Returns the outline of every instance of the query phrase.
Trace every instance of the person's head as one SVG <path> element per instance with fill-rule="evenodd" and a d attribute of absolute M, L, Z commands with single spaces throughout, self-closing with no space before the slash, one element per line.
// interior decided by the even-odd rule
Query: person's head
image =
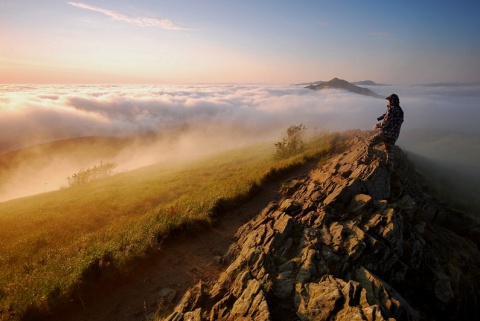
<path fill-rule="evenodd" d="M 399 106 L 400 104 L 399 98 L 398 95 L 394 94 L 392 94 L 384 99 L 388 100 L 387 101 L 387 105 L 388 107 L 393 106 Z"/>

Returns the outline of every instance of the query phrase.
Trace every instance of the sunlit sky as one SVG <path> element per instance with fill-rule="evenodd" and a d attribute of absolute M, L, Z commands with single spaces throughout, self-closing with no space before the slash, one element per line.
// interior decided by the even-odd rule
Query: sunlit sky
<path fill-rule="evenodd" d="M 132 0 L 80 0 L 74 1 L 52 0 L 0 0 L 0 83 L 150 83 L 154 84 L 213 83 L 275 83 L 284 84 L 325 80 L 337 77 L 351 81 L 370 79 L 380 83 L 401 84 L 414 84 L 432 82 L 480 82 L 480 0 L 435 1 L 313 0 L 290 1 L 253 0 L 231 1 L 209 0 Z"/>

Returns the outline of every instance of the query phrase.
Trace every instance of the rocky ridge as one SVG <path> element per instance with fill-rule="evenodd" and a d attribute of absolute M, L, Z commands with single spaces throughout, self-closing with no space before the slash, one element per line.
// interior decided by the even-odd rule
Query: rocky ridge
<path fill-rule="evenodd" d="M 173 313 L 166 320 L 184 321 L 217 320 L 470 320 L 478 320 L 480 316 L 480 253 L 475 244 L 438 225 L 450 213 L 424 192 L 416 182 L 404 154 L 397 147 L 395 171 L 390 175 L 385 167 L 385 150 L 378 147 L 375 160 L 370 165 L 358 164 L 371 132 L 349 132 L 344 151 L 325 162 L 307 176 L 286 181 L 281 199 L 272 202 L 254 219 L 242 226 L 237 232 L 236 240 L 222 259 L 226 269 L 214 284 L 199 283 L 185 294 Z"/>

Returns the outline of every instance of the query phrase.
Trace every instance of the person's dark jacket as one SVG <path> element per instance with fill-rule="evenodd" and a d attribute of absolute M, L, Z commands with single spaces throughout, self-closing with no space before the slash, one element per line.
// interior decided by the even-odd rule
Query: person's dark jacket
<path fill-rule="evenodd" d="M 384 137 L 393 143 L 395 143 L 399 136 L 400 132 L 401 126 L 404 120 L 404 114 L 402 108 L 398 105 L 393 105 L 388 107 L 385 115 L 383 118 L 382 122 L 376 126 L 382 131 Z"/>

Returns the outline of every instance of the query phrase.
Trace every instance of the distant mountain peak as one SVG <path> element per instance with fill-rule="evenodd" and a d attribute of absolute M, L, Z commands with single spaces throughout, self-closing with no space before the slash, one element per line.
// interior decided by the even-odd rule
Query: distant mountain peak
<path fill-rule="evenodd" d="M 316 90 L 331 89 L 341 89 L 358 94 L 368 96 L 379 98 L 383 98 L 384 97 L 376 93 L 369 89 L 357 86 L 345 80 L 335 77 L 329 81 L 319 84 L 310 85 L 305 88 Z"/>

